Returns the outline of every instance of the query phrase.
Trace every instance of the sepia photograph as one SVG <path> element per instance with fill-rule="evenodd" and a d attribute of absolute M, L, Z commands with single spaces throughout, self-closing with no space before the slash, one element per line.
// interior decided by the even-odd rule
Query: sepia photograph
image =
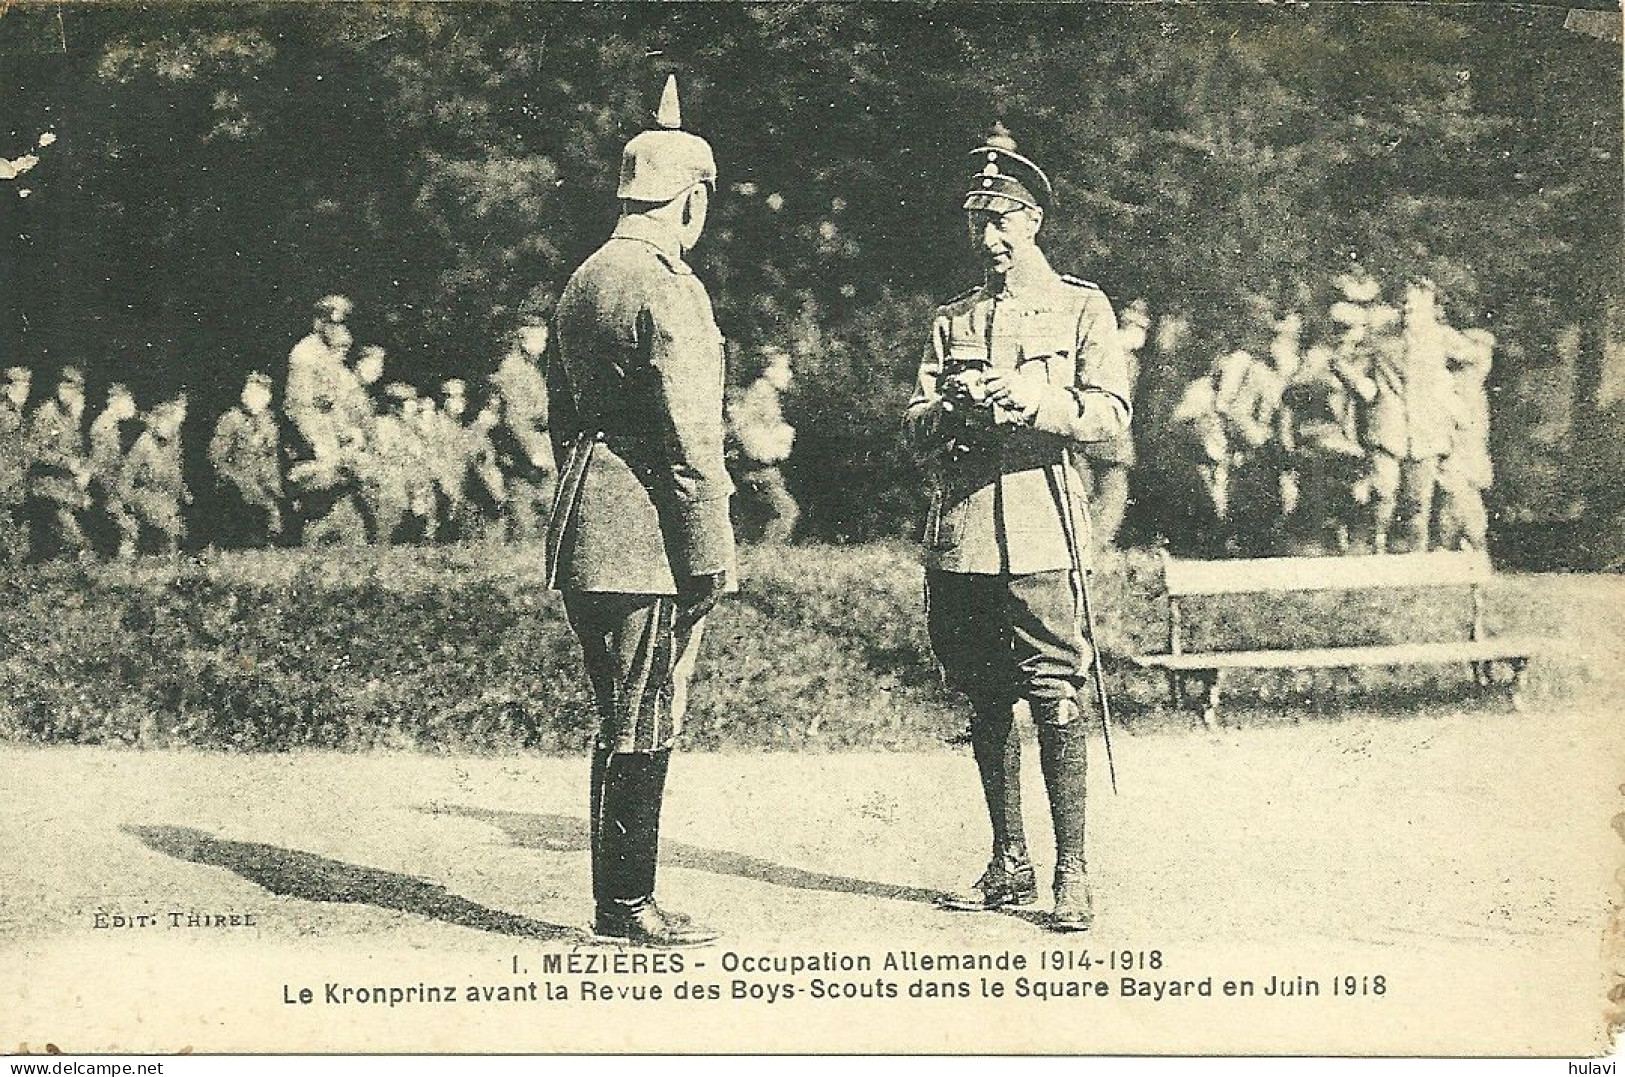
<path fill-rule="evenodd" d="M 0 1054 L 27 1055 L 816 1055 L 1547 1058 L 1599 1074 L 1625 1020 L 1625 39 L 1619 3 L 707 2 L 10 2 L 0 23 Z"/>

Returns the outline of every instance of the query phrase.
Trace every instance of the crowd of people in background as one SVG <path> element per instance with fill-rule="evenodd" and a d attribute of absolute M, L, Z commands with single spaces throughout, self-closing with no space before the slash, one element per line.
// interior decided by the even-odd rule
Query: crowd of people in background
<path fill-rule="evenodd" d="M 183 478 L 180 433 L 188 407 L 184 393 L 141 410 L 127 386 L 115 383 L 108 388 L 105 406 L 85 429 L 85 379 L 78 368 L 64 368 L 50 397 L 28 412 L 33 375 L 26 367 L 7 368 L 0 406 L 0 560 L 15 560 L 26 550 L 39 560 L 99 549 L 111 555 L 130 556 L 139 551 L 174 552 L 184 534 L 183 509 L 193 498 Z"/>
<path fill-rule="evenodd" d="M 476 406 L 464 379 L 447 379 L 433 395 L 403 381 L 386 381 L 387 353 L 375 344 L 356 346 L 347 323 L 353 304 L 335 294 L 318 301 L 310 331 L 292 348 L 282 384 L 262 370 L 248 373 L 238 403 L 217 419 L 208 446 L 209 476 L 219 508 L 209 539 L 233 549 L 278 545 L 392 544 L 476 539 L 521 540 L 541 537 L 553 494 L 557 468 L 548 432 L 548 399 L 539 364 L 549 335 L 542 319 L 528 319 L 513 333 Z M 84 375 L 77 368 L 64 368 L 53 396 L 30 407 L 33 378 L 27 367 L 8 369 L 0 409 L 0 562 L 176 552 L 187 537 L 186 516 L 194 497 L 186 481 L 180 432 L 188 404 L 184 394 L 142 410 L 126 385 L 110 385 L 105 404 L 87 425 Z M 730 401 L 730 460 L 762 541 L 788 542 L 800 513 L 780 470 L 795 440 L 778 400 L 791 378 L 789 355 L 770 351 L 762 377 Z"/>
<path fill-rule="evenodd" d="M 1394 289 L 1394 306 L 1374 276 L 1358 271 L 1343 276 L 1327 322 L 1335 330 L 1306 347 L 1301 314 L 1272 315 L 1266 357 L 1241 348 L 1220 352 L 1161 414 L 1141 418 L 1161 449 L 1155 468 L 1137 481 L 1188 507 L 1186 544 L 1211 555 L 1385 552 L 1487 546 L 1485 493 L 1492 481 L 1487 382 L 1496 340 L 1487 330 L 1451 326 L 1432 282 L 1416 277 Z M 207 454 L 220 522 L 210 541 L 229 547 L 532 539 L 544 529 L 556 475 L 541 362 L 549 327 L 538 317 L 518 326 L 477 402 L 464 379 L 447 379 L 434 394 L 386 377 L 388 355 L 374 343 L 357 347 L 347 323 L 351 301 L 335 294 L 318 301 L 310 332 L 292 348 L 282 383 L 260 370 L 248 374 L 239 401 L 215 423 Z M 30 408 L 33 380 L 28 368 L 12 367 L 0 398 L 0 559 L 174 553 L 186 538 L 187 487 L 180 437 L 188 406 L 184 394 L 141 408 L 127 386 L 114 383 L 88 426 L 83 373 L 65 367 L 51 395 Z M 728 453 L 744 532 L 767 543 L 789 542 L 801 513 L 783 472 L 796 440 L 781 403 L 794 378 L 789 351 L 767 347 L 757 377 L 727 395 Z M 1117 537 L 1130 503 L 1130 474 L 1140 463 L 1133 439 L 1091 446 L 1085 462 L 1095 536 L 1102 547 Z M 1155 321 L 1143 300 L 1124 306 L 1119 338 L 1137 376 Z"/>
<path fill-rule="evenodd" d="M 1486 548 L 1489 521 L 1484 498 L 1494 476 L 1490 457 L 1488 380 L 1496 339 L 1484 328 L 1457 329 L 1447 321 L 1435 284 L 1418 276 L 1395 290 L 1403 305 L 1386 302 L 1383 284 L 1358 270 L 1337 281 L 1342 297 L 1329 308 L 1329 337 L 1304 346 L 1304 318 L 1295 311 L 1273 318 L 1267 358 L 1239 348 L 1217 354 L 1206 375 L 1191 380 L 1161 422 L 1172 463 L 1162 469 L 1186 496 L 1209 553 L 1231 555 L 1417 552 L 1435 548 Z"/>

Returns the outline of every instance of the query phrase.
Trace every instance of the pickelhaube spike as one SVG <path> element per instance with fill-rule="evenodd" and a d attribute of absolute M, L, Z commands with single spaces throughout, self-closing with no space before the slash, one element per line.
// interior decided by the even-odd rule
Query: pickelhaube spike
<path fill-rule="evenodd" d="M 1011 132 L 1001 120 L 995 122 L 992 132 L 986 140 L 985 145 L 1010 152 L 1014 152 L 1017 148 L 1016 142 Z"/>
<path fill-rule="evenodd" d="M 670 130 L 680 130 L 682 125 L 681 120 L 681 111 L 676 78 L 675 74 L 669 74 L 664 87 L 658 110 L 655 115 L 656 123 L 662 128 Z"/>
<path fill-rule="evenodd" d="M 628 200 L 657 203 L 675 198 L 696 183 L 704 183 L 714 189 L 717 177 L 715 158 L 709 144 L 696 135 L 681 130 L 681 111 L 675 75 L 668 75 L 659 108 L 654 117 L 657 127 L 635 136 L 624 148 L 617 196 Z"/>

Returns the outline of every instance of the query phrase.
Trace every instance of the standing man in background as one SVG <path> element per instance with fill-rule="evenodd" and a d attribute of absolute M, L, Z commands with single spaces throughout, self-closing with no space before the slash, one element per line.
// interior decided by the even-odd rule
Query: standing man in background
<path fill-rule="evenodd" d="M 79 555 L 91 547 L 82 525 L 81 515 L 89 506 L 88 488 L 90 477 L 84 427 L 84 376 L 77 367 L 65 367 L 61 372 L 54 397 L 41 404 L 33 414 L 29 427 L 27 454 L 29 461 L 25 494 L 25 514 L 29 520 L 29 556 L 37 561 Z"/>
<path fill-rule="evenodd" d="M 500 398 L 499 421 L 490 432 L 506 487 L 503 512 L 507 538 L 525 542 L 538 537 L 552 501 L 558 471 L 548 431 L 546 386 L 537 365 L 551 335 L 545 322 L 532 314 L 511 336 L 508 348 L 490 381 Z"/>
<path fill-rule="evenodd" d="M 183 477 L 181 431 L 187 414 L 187 396 L 183 393 L 150 409 L 144 418 L 145 428 L 135 441 L 126 461 L 125 493 L 130 513 L 136 525 L 132 538 L 138 550 L 173 555 L 178 551 L 186 533 L 182 509 L 194 500 Z"/>
<path fill-rule="evenodd" d="M 230 408 L 218 421 L 208 447 L 208 455 L 219 490 L 229 508 L 224 516 L 229 544 L 251 549 L 279 541 L 283 528 L 281 509 L 283 490 L 280 469 L 280 436 L 275 418 L 271 411 L 272 379 L 257 370 L 248 375 L 238 404 Z"/>
<path fill-rule="evenodd" d="M 787 486 L 781 468 L 793 449 L 796 430 L 785 421 L 780 398 L 794 380 L 789 352 L 773 345 L 764 350 L 765 364 L 762 372 L 728 410 L 730 432 L 738 450 L 734 465 L 742 495 L 748 493 L 754 512 L 763 518 L 761 540 L 766 545 L 782 545 L 790 541 L 801 512 Z"/>
<path fill-rule="evenodd" d="M 987 910 L 1035 903 L 1038 884 L 1025 839 L 1020 792 L 1021 741 L 1012 709 L 1025 699 L 1038 729 L 1040 756 L 1056 841 L 1053 925 L 1057 930 L 1086 930 L 1094 917 L 1084 852 L 1089 697 L 1077 693 L 1094 654 L 1083 633 L 1082 574 L 1092 541 L 1086 532 L 1076 456 L 1086 446 L 1127 435 L 1132 384 L 1112 306 L 1098 286 L 1054 271 L 1036 241 L 1052 193 L 1048 178 L 1001 129 L 973 154 L 976 170 L 963 203 L 969 238 L 983 262 L 985 282 L 937 310 L 905 421 L 910 436 L 935 457 L 938 481 L 925 534 L 929 635 L 949 685 L 968 695 L 972 706 L 971 739 L 992 828 L 992 856 L 981 878 L 946 904 L 954 909 Z"/>
<path fill-rule="evenodd" d="M 1441 460 L 1438 481 L 1441 496 L 1439 511 L 1439 544 L 1446 549 L 1470 548 L 1484 552 L 1488 549 L 1489 518 L 1484 498 L 1493 481 L 1494 471 L 1490 450 L 1490 406 L 1486 384 L 1491 372 L 1496 337 L 1487 330 L 1476 328 L 1461 332 L 1449 366 L 1456 391 L 1454 434 L 1449 452 Z"/>
<path fill-rule="evenodd" d="M 88 513 L 89 532 L 107 552 L 122 558 L 133 557 L 136 551 L 139 527 L 127 504 L 125 474 L 126 458 L 137 436 L 134 428 L 139 409 L 131 392 L 122 382 L 109 386 L 105 408 L 90 425 L 88 463 L 92 506 L 99 511 Z"/>
<path fill-rule="evenodd" d="M 704 619 L 737 572 L 728 504 L 732 490 L 723 453 L 724 350 L 707 291 L 683 258 L 702 236 L 718 174 L 710 145 L 682 129 L 675 77 L 668 79 L 653 130 L 638 135 L 624 148 L 618 193 L 623 211 L 612 235 L 571 277 L 561 296 L 545 366 L 552 436 L 562 471 L 546 543 L 548 582 L 562 594 L 596 696 L 600 723 L 592 755 L 590 804 L 592 873 L 598 935 L 665 948 L 709 942 L 717 933 L 661 909 L 655 900 L 660 818 L 671 750 L 680 734 Z"/>

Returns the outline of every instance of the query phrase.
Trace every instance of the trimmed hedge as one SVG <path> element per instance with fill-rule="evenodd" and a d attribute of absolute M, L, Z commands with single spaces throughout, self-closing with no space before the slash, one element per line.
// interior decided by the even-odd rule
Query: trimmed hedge
<path fill-rule="evenodd" d="M 22 742 L 190 746 L 253 750 L 392 747 L 433 750 L 579 750 L 591 736 L 593 708 L 561 603 L 541 586 L 538 548 L 467 546 L 340 551 L 265 551 L 123 564 L 49 565 L 13 573 L 0 589 L 0 739 Z M 963 722 L 959 706 L 941 689 L 925 636 L 918 561 L 906 545 L 747 550 L 741 593 L 727 601 L 708 627 L 690 717 L 689 744 L 701 748 L 902 748 L 937 744 Z M 1407 593 L 1387 596 L 1285 596 L 1191 608 L 1192 647 L 1237 636 L 1275 645 L 1460 637 L 1467 616 L 1465 596 Z M 1154 558 L 1136 553 L 1107 563 L 1095 575 L 1095 593 L 1118 713 L 1132 725 L 1189 722 L 1163 709 L 1164 679 L 1134 671 L 1121 655 L 1164 647 Z M 1289 701 L 1289 712 L 1456 697 L 1466 678 L 1454 669 L 1242 675 L 1236 679 L 1239 700 Z M 1561 631 L 1564 612 L 1528 578 L 1508 578 L 1490 605 L 1506 617 L 1493 628 L 1543 632 Z M 1591 675 L 1581 664 L 1557 662 L 1539 665 L 1536 694 L 1582 690 Z"/>

